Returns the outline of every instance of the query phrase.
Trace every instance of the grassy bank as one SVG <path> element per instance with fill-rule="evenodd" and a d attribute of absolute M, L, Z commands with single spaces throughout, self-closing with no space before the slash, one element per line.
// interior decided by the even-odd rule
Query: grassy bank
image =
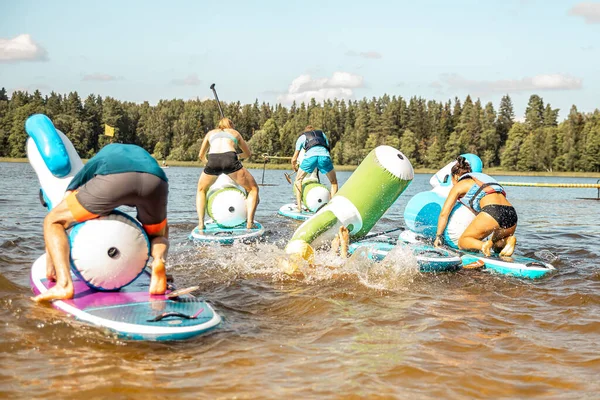
<path fill-rule="evenodd" d="M 503 170 L 499 168 L 488 168 L 484 171 L 490 175 L 519 176 L 546 177 L 571 177 L 594 178 L 600 178 L 600 173 L 586 172 L 561 172 L 555 171 L 551 172 L 543 171 L 534 172 L 528 171 L 513 171 Z M 202 163 L 195 161 L 168 161 L 167 164 L 170 167 L 203 167 Z M 265 169 L 274 170 L 291 170 L 290 163 L 267 163 Z M 0 162 L 28 162 L 28 158 L 16 158 L 0 157 Z M 265 166 L 263 163 L 254 163 L 244 162 L 244 166 L 249 169 L 263 169 Z M 357 167 L 352 165 L 335 165 L 336 171 L 352 171 Z M 432 174 L 438 171 L 434 169 L 417 168 L 414 173 L 423 174 Z M 162 164 L 163 161 L 158 162 Z M 85 158 L 83 161 L 86 162 Z"/>

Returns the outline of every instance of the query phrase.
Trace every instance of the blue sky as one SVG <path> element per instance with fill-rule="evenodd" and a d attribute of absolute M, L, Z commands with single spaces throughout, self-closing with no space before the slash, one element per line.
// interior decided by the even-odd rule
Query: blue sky
<path fill-rule="evenodd" d="M 582 111 L 592 111 L 600 105 L 600 2 L 522 0 L 494 1 L 310 1 L 110 1 L 0 1 L 0 85 L 11 91 L 17 89 L 65 92 L 77 90 L 82 97 L 92 93 L 138 102 L 146 100 L 154 104 L 160 99 L 211 97 L 209 85 L 215 81 L 221 100 L 248 103 L 255 100 L 288 104 L 314 97 L 368 98 L 386 93 L 406 97 L 417 96 L 444 101 L 457 96 L 463 100 L 468 93 L 484 102 L 492 101 L 497 109 L 502 95 L 511 94 L 518 119 L 523 114 L 530 94 L 537 93 L 565 116 L 573 103 Z"/>

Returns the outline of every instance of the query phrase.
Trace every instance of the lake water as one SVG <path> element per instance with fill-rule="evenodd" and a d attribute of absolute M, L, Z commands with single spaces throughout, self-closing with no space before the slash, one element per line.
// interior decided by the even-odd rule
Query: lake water
<path fill-rule="evenodd" d="M 299 223 L 276 215 L 281 205 L 292 201 L 292 191 L 281 170 L 267 170 L 264 181 L 275 186 L 261 186 L 261 201 L 255 218 L 266 226 L 265 242 L 255 245 L 197 247 L 186 238 L 197 223 L 194 202 L 199 168 L 167 168 L 170 183 L 169 218 L 171 229 L 170 271 L 179 287 L 201 285 L 200 295 L 210 301 L 225 320 L 220 328 L 207 335 L 187 341 L 167 343 L 125 341 L 75 321 L 50 307 L 30 302 L 29 269 L 43 251 L 42 222 L 46 210 L 39 205 L 37 179 L 30 165 L 22 163 L 0 163 L 0 383 L 0 397 L 14 399 L 45 398 L 214 398 L 408 398 L 413 399 L 534 398 L 589 399 L 600 397 L 600 201 L 581 200 L 577 197 L 596 197 L 596 189 L 570 189 L 507 187 L 508 197 L 519 213 L 518 253 L 552 262 L 558 273 L 535 282 L 475 271 L 433 275 L 419 273 L 409 258 L 398 256 L 391 267 L 366 269 L 350 262 L 339 271 L 316 269 L 301 277 L 289 277 L 278 271 L 277 258 Z M 401 226 L 404 206 L 411 196 L 428 188 L 429 175 L 419 175 L 376 227 L 375 231 Z M 595 183 L 593 178 L 499 177 L 499 181 Z M 251 171 L 260 183 L 262 170 Z M 351 174 L 340 172 L 341 183 Z"/>

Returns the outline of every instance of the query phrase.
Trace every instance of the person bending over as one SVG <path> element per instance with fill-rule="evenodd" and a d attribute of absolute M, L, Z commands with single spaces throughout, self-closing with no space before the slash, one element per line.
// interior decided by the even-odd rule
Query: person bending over
<path fill-rule="evenodd" d="M 291 161 L 292 167 L 297 173 L 296 178 L 294 183 L 296 187 L 296 196 L 298 211 L 302 212 L 302 182 L 306 175 L 311 173 L 318 168 L 319 172 L 326 175 L 331 184 L 331 196 L 333 197 L 337 191 L 338 187 L 336 173 L 333 166 L 329 150 L 329 142 L 324 132 L 320 130 L 315 130 L 312 126 L 308 125 L 296 141 L 295 151 Z M 297 162 L 301 149 L 305 149 L 305 154 L 301 164 L 298 166 Z"/>
<path fill-rule="evenodd" d="M 436 237 L 434 244 L 436 247 L 443 244 L 443 234 L 447 224 L 449 216 L 457 201 L 459 201 L 477 215 L 460 237 L 458 243 L 459 249 L 481 251 L 487 256 L 491 256 L 491 249 L 503 256 L 511 256 L 515 250 L 516 242 L 515 232 L 518 220 L 516 211 L 507 199 L 503 188 L 496 180 L 485 174 L 472 172 L 470 165 L 464 157 L 458 157 L 457 162 L 451 169 L 453 186 L 442 208 L 438 221 Z M 491 234 L 491 240 L 483 242 L 483 240 Z"/>
<path fill-rule="evenodd" d="M 169 244 L 167 219 L 168 179 L 156 160 L 140 146 L 126 144 L 109 144 L 100 150 L 74 177 L 69 185 L 64 199 L 50 211 L 44 220 L 44 236 L 47 253 L 47 278 L 57 284 L 44 293 L 32 298 L 36 302 L 60 299 L 71 299 L 75 294 L 70 272 L 70 245 L 66 230 L 74 224 L 110 214 L 116 208 L 124 205 L 136 207 L 137 217 L 151 241 L 152 271 L 149 292 L 153 294 L 164 294 L 167 286 L 165 260 Z"/>
<path fill-rule="evenodd" d="M 259 190 L 255 180 L 249 171 L 243 166 L 239 160 L 251 157 L 250 148 L 238 131 L 234 129 L 233 122 L 227 118 L 222 118 L 219 122 L 217 128 L 208 132 L 203 140 L 199 154 L 199 158 L 206 163 L 205 167 L 199 179 L 196 200 L 196 205 L 199 223 L 198 228 L 201 232 L 204 228 L 204 218 L 206 207 L 206 199 L 208 190 L 221 174 L 226 174 L 247 191 L 247 228 L 251 229 L 253 225 L 255 212 L 259 201 Z M 243 151 L 239 155 L 235 152 L 237 145 Z"/>

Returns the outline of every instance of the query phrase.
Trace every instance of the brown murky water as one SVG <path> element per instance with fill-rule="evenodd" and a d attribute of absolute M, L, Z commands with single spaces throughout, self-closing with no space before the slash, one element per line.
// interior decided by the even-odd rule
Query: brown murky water
<path fill-rule="evenodd" d="M 418 273 L 412 260 L 399 252 L 390 266 L 374 266 L 363 261 L 348 261 L 337 270 L 313 269 L 301 277 L 288 277 L 279 272 L 276 261 L 287 239 L 299 223 L 276 216 L 277 209 L 292 196 L 281 171 L 266 171 L 265 182 L 278 185 L 263 187 L 257 218 L 267 227 L 266 241 L 255 246 L 197 247 L 186 240 L 195 223 L 194 192 L 199 169 L 169 168 L 171 187 L 169 217 L 174 241 L 169 265 L 179 287 L 200 284 L 202 297 L 209 299 L 225 320 L 220 328 L 205 336 L 183 342 L 162 343 L 123 341 L 101 330 L 80 323 L 51 308 L 35 305 L 29 299 L 28 269 L 43 250 L 41 224 L 45 211 L 37 202 L 37 180 L 29 164 L 0 163 L 0 397 L 13 399 L 44 398 L 165 398 L 406 398 L 415 399 L 530 398 L 534 397 L 570 399 L 600 398 L 600 269 L 600 202 L 575 199 L 597 195 L 592 189 L 509 188 L 508 192 L 519 213 L 520 253 L 553 262 L 559 272 L 536 282 L 472 271 L 435 275 Z M 427 188 L 428 176 L 419 175 L 376 228 L 383 230 L 402 224 L 402 211 L 409 197 Z M 503 177 L 504 181 L 596 182 L 592 179 Z M 340 262 L 322 255 L 329 265 Z M 260 182 L 262 171 L 252 171 Z M 342 172 L 342 182 L 350 175 Z"/>

